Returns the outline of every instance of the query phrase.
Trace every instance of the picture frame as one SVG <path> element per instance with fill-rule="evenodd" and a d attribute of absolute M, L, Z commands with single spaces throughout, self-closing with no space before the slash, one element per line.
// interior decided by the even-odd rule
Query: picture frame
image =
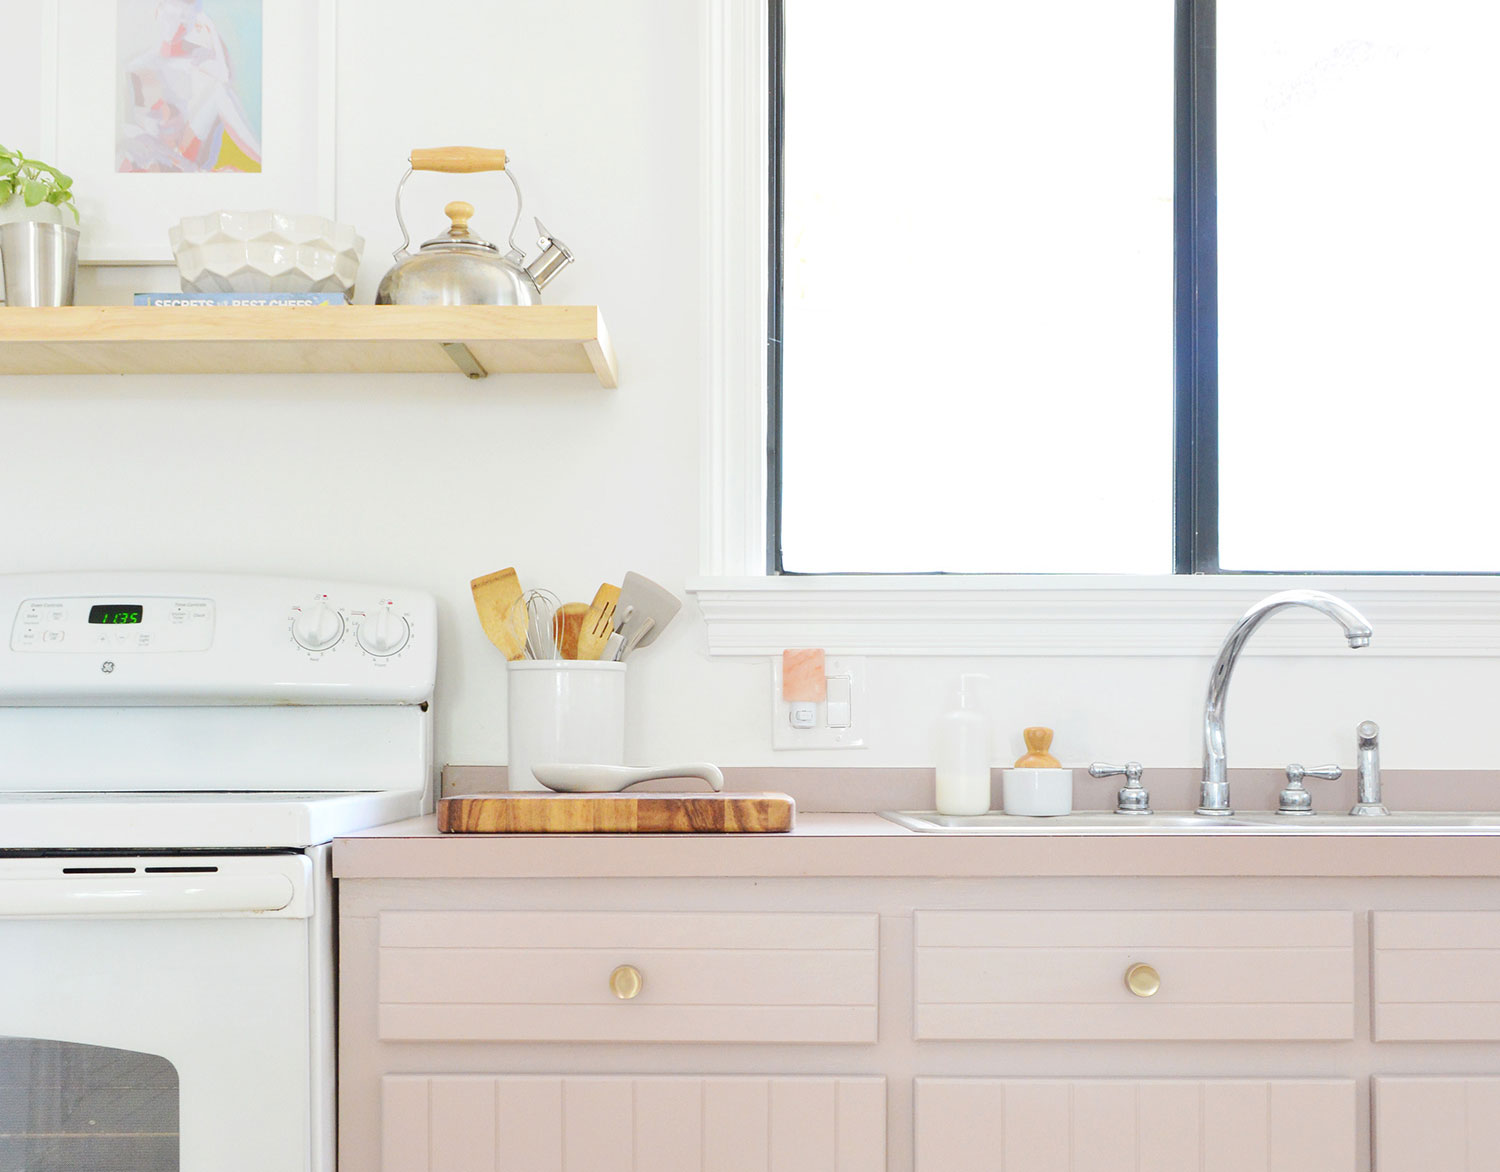
<path fill-rule="evenodd" d="M 82 221 L 79 263 L 99 265 L 160 264 L 174 261 L 167 231 L 184 217 L 224 209 L 268 209 L 333 217 L 335 213 L 335 0 L 259 0 L 262 60 L 260 87 L 261 169 L 258 173 L 219 171 L 147 173 L 118 170 L 117 140 L 120 75 L 117 23 L 122 4 L 141 0 L 47 0 L 42 86 L 42 141 L 48 159 L 71 176 Z"/>

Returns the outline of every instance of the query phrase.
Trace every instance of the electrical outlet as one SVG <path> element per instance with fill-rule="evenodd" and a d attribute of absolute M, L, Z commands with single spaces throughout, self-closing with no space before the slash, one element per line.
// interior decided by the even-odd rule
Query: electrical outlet
<path fill-rule="evenodd" d="M 868 713 L 865 685 L 865 658 L 858 656 L 828 656 L 824 664 L 828 688 L 827 699 L 820 702 L 801 701 L 789 703 L 782 695 L 782 660 L 779 655 L 772 658 L 772 698 L 773 748 L 777 750 L 864 748 Z M 812 720 L 806 719 L 810 708 Z"/>

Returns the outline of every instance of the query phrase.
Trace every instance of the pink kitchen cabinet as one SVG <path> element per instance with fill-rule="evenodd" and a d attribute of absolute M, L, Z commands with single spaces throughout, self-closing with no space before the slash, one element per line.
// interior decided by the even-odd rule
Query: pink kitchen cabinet
<path fill-rule="evenodd" d="M 918 1079 L 915 1090 L 915 1172 L 1334 1172 L 1352 1172 L 1356 1167 L 1356 1084 L 1351 1080 L 1198 1080 Z"/>
<path fill-rule="evenodd" d="M 1375 1172 L 1491 1172 L 1500 1167 L 1500 1078 L 1381 1077 L 1374 1080 Z"/>
<path fill-rule="evenodd" d="M 878 1078 L 761 1077 L 479 1076 L 391 1076 L 383 1080 L 381 1161 L 384 1168 L 406 1172 L 885 1172 L 885 1082 Z"/>
<path fill-rule="evenodd" d="M 1114 911 L 1022 912 L 919 910 L 915 914 L 916 1036 L 923 1039 L 1130 1040 L 1340 1040 L 1354 1037 L 1354 916 L 1344 911 Z M 1149 998 L 1132 995 L 1122 977 L 1133 964 L 1150 962 L 1158 970 L 1161 988 Z"/>
<path fill-rule="evenodd" d="M 734 844 L 632 842 L 633 866 L 591 864 L 619 847 L 591 842 L 433 842 L 421 836 L 389 841 L 340 873 L 339 1172 L 1322 1172 L 1500 1172 L 1500 874 L 1431 878 L 1429 857 L 1415 874 L 1232 876 L 1189 857 L 1178 876 L 1005 874 L 1015 846 L 996 841 L 993 877 L 900 870 L 905 855 L 842 839 L 828 843 L 831 875 L 785 853 L 796 839 Z M 766 874 L 713 874 L 730 848 L 741 869 L 764 853 Z M 1132 988 L 1129 973 L 1145 964 L 1157 983 Z M 633 968 L 640 982 L 614 983 L 619 968 Z"/>
<path fill-rule="evenodd" d="M 876 1040 L 877 916 L 794 913 L 568 912 L 441 910 L 426 912 L 386 911 L 379 916 L 379 1036 L 386 1041 L 502 1041 L 867 1043 Z M 640 995 L 625 1002 L 611 992 L 607 977 L 621 964 L 639 965 L 646 982 Z"/>
<path fill-rule="evenodd" d="M 1500 912 L 1375 912 L 1372 922 L 1374 1030 L 1376 1041 L 1500 1041 Z"/>

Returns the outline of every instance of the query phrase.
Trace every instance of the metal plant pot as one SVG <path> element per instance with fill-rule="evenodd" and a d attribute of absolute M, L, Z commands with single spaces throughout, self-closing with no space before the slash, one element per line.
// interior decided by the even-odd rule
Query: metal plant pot
<path fill-rule="evenodd" d="M 79 230 L 56 223 L 24 221 L 0 225 L 0 266 L 3 270 L 5 303 L 10 306 L 40 307 L 73 305 L 77 270 Z"/>

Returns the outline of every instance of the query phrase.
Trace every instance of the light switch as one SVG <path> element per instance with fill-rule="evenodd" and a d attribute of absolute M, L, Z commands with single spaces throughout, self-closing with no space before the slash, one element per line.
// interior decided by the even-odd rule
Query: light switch
<path fill-rule="evenodd" d="M 829 655 L 817 650 L 771 656 L 772 746 L 775 750 L 858 749 L 866 748 L 866 725 L 870 709 L 866 700 L 865 659 L 857 656 Z M 789 668 L 794 676 L 792 689 L 786 688 L 784 676 Z M 814 665 L 812 687 L 808 687 L 807 665 Z"/>
<path fill-rule="evenodd" d="M 826 699 L 825 710 L 826 722 L 829 728 L 849 728 L 852 724 L 852 678 L 846 674 L 841 676 L 828 676 L 826 680 Z"/>

